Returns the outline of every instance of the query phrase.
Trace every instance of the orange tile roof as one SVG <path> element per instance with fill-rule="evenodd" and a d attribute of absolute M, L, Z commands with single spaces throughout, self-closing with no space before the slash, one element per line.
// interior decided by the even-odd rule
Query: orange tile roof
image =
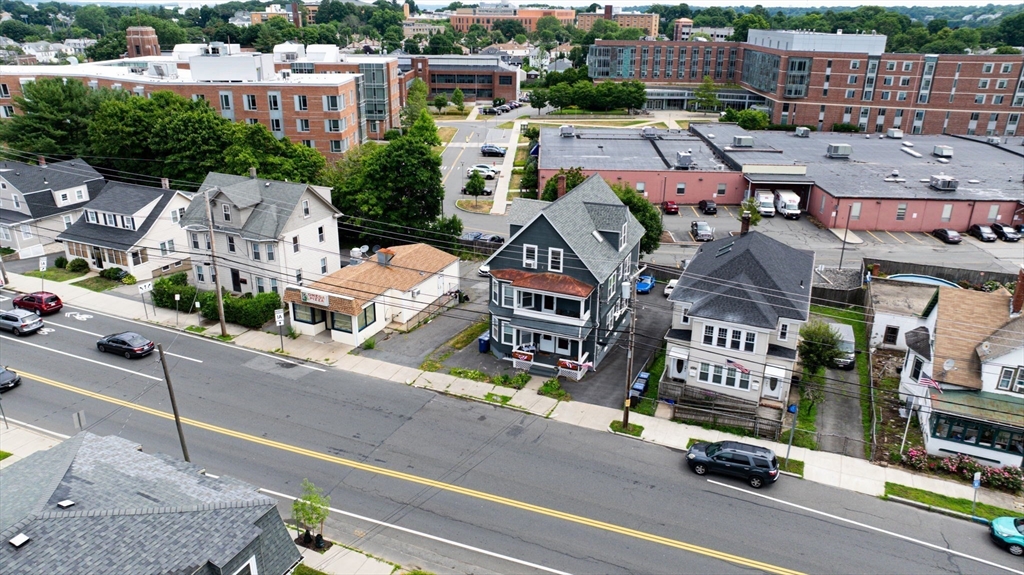
<path fill-rule="evenodd" d="M 991 293 L 940 286 L 935 329 L 934 360 L 932 378 L 942 382 L 974 389 L 982 389 L 980 360 L 975 350 L 984 341 L 988 339 L 1009 320 L 1009 306 L 1011 295 L 1004 288 Z M 943 370 L 946 360 L 953 360 L 955 369 Z"/>
<path fill-rule="evenodd" d="M 576 279 L 562 274 L 545 272 L 538 273 L 512 269 L 491 270 L 491 275 L 500 280 L 511 281 L 513 286 L 569 295 L 575 297 L 588 297 L 593 291 L 595 287 Z"/>

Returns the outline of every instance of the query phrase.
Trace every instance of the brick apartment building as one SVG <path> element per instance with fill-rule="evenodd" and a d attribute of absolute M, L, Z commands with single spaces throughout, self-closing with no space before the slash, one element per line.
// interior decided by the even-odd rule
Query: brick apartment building
<path fill-rule="evenodd" d="M 658 13 L 614 12 L 612 5 L 606 5 L 602 12 L 577 13 L 576 18 L 576 28 L 585 31 L 590 31 L 597 20 L 608 20 L 616 22 L 620 28 L 638 28 L 645 31 L 645 36 L 654 38 L 658 37 L 659 17 Z"/>
<path fill-rule="evenodd" d="M 545 16 L 552 16 L 558 19 L 563 26 L 575 25 L 576 12 L 570 9 L 540 9 L 536 8 L 520 9 L 513 5 L 506 2 L 501 2 L 496 4 L 481 3 L 479 6 L 471 8 L 460 8 L 450 17 L 450 21 L 455 30 L 466 33 L 473 24 L 479 24 L 488 30 L 492 29 L 493 23 L 500 20 L 512 20 L 520 22 L 528 32 L 536 31 L 536 21 Z"/>
<path fill-rule="evenodd" d="M 1024 106 L 1024 62 L 1019 55 L 905 54 L 885 53 L 885 35 L 750 30 L 747 42 L 655 42 L 597 41 L 587 56 L 592 79 L 638 79 L 665 94 L 649 100 L 648 108 L 680 108 L 693 102 L 682 84 L 697 84 L 708 74 L 718 83 L 735 84 L 763 99 L 773 123 L 807 125 L 828 131 L 834 123 L 852 123 L 869 133 L 880 133 L 896 127 L 910 134 L 1017 135 Z"/>
<path fill-rule="evenodd" d="M 126 90 L 143 97 L 159 91 L 171 91 L 188 98 L 205 100 L 222 116 L 233 121 L 264 124 L 274 135 L 318 149 L 330 162 L 365 140 L 361 76 L 354 74 L 278 74 L 271 54 L 240 53 L 237 45 L 212 44 L 208 45 L 178 45 L 173 55 L 64 66 L 0 66 L 0 107 L 5 115 L 15 113 L 12 97 L 21 94 L 23 85 L 41 77 L 77 78 L 91 88 L 105 87 Z"/>
<path fill-rule="evenodd" d="M 450 98 L 456 88 L 461 89 L 467 102 L 476 102 L 489 101 L 494 98 L 517 99 L 520 95 L 519 88 L 521 81 L 525 79 L 525 73 L 520 68 L 504 63 L 500 55 L 448 56 L 398 56 L 399 66 L 403 73 L 403 97 L 414 78 L 421 78 L 428 86 L 428 100 L 432 100 L 436 95 L 443 93 Z"/>

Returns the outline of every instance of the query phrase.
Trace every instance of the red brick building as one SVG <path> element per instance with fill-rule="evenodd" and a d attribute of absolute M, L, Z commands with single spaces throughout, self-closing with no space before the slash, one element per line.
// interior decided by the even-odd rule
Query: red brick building
<path fill-rule="evenodd" d="M 398 65 L 403 72 L 403 95 L 414 78 L 421 78 L 428 86 L 428 100 L 432 100 L 437 94 L 444 94 L 450 98 L 456 88 L 461 89 L 467 102 L 489 102 L 496 97 L 511 100 L 518 99 L 520 95 L 519 87 L 521 80 L 525 79 L 525 73 L 519 68 L 503 63 L 500 56 L 400 56 Z"/>
<path fill-rule="evenodd" d="M 548 16 L 556 17 L 563 26 L 574 25 L 576 14 L 574 10 L 568 9 L 519 9 L 507 4 L 500 4 L 496 6 L 482 4 L 478 7 L 457 9 L 455 14 L 450 17 L 450 21 L 455 30 L 466 33 L 473 24 L 479 24 L 488 30 L 492 29 L 493 23 L 500 20 L 512 20 L 520 22 L 528 32 L 536 31 L 536 21 L 543 17 Z"/>

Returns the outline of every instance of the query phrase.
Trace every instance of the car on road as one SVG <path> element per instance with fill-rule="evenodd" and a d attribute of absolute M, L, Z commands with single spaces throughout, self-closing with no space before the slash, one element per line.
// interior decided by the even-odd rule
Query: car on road
<path fill-rule="evenodd" d="M 1024 556 L 1024 517 L 999 517 L 990 521 L 990 527 L 989 531 L 992 539 L 996 544 L 1008 550 L 1012 555 L 1019 556 Z"/>
<path fill-rule="evenodd" d="M 97 349 L 101 352 L 108 352 L 123 355 L 127 358 L 136 358 L 145 356 L 152 352 L 155 347 L 154 343 L 140 334 L 133 332 L 122 332 L 104 337 L 97 341 Z"/>
<path fill-rule="evenodd" d="M 708 215 L 717 215 L 717 207 L 716 203 L 712 200 L 701 200 L 698 204 L 698 208 L 703 214 Z"/>
<path fill-rule="evenodd" d="M 693 221 L 691 224 L 691 234 L 694 240 L 699 242 L 704 241 L 714 241 L 714 229 L 706 221 Z"/>
<path fill-rule="evenodd" d="M 746 480 L 750 486 L 756 489 L 766 484 L 774 483 L 779 477 L 779 468 L 777 458 L 772 450 L 754 445 L 730 441 L 713 443 L 695 443 L 687 452 L 686 459 L 688 466 L 698 475 L 704 475 L 710 472 L 734 476 Z"/>
<path fill-rule="evenodd" d="M 995 234 L 990 227 L 986 225 L 974 224 L 968 230 L 968 234 L 984 242 L 995 242 L 997 238 Z"/>
<path fill-rule="evenodd" d="M 484 234 L 479 237 L 478 241 L 499 244 L 503 244 L 505 240 L 502 236 L 495 234 Z"/>
<path fill-rule="evenodd" d="M 637 281 L 636 290 L 638 294 L 649 294 L 655 285 L 655 278 L 650 275 L 640 275 Z"/>
<path fill-rule="evenodd" d="M 459 239 L 466 241 L 478 241 L 483 236 L 483 232 L 471 231 L 467 231 L 462 234 Z"/>
<path fill-rule="evenodd" d="M 1012 226 L 1007 224 L 993 223 L 990 227 L 997 237 L 1001 240 L 1008 242 L 1016 242 L 1020 240 L 1021 236 Z"/>
<path fill-rule="evenodd" d="M 490 196 L 493 194 L 493 190 L 494 189 L 485 187 L 481 195 Z M 464 185 L 461 189 L 461 193 L 463 194 L 467 194 L 466 188 Z"/>
<path fill-rule="evenodd" d="M 678 214 L 679 210 L 678 205 L 673 201 L 664 201 L 661 205 L 662 209 L 665 214 Z"/>
<path fill-rule="evenodd" d="M 958 232 L 954 230 L 946 228 L 941 228 L 933 230 L 932 234 L 934 237 L 947 244 L 958 244 L 962 242 L 962 238 Z"/>
<path fill-rule="evenodd" d="M 477 274 L 480 276 L 489 277 L 490 275 L 490 270 L 488 265 L 481 265 L 478 269 Z"/>
<path fill-rule="evenodd" d="M 508 101 L 506 105 L 513 109 L 519 108 L 522 104 L 519 102 L 515 100 L 510 100 L 512 101 Z"/>
<path fill-rule="evenodd" d="M 0 391 L 6 391 L 20 385 L 21 381 L 21 376 L 14 371 L 5 366 L 0 368 Z"/>
<path fill-rule="evenodd" d="M 480 149 L 482 155 L 486 157 L 503 157 L 506 155 L 507 149 L 503 147 L 501 147 L 491 144 L 483 144 Z"/>
<path fill-rule="evenodd" d="M 467 177 L 472 176 L 473 173 L 478 173 L 485 179 L 495 179 L 499 172 L 491 166 L 484 164 L 478 164 L 468 167 L 466 175 Z"/>
<path fill-rule="evenodd" d="M 20 295 L 14 298 L 13 303 L 14 307 L 33 311 L 40 315 L 59 312 L 63 306 L 61 299 L 56 295 L 49 292 L 42 291 Z"/>
<path fill-rule="evenodd" d="M 491 107 L 487 107 L 481 109 L 480 113 L 484 115 L 499 115 L 501 112 L 495 108 Z"/>
<path fill-rule="evenodd" d="M 675 287 L 678 285 L 678 279 L 673 279 L 668 282 L 664 289 L 664 293 L 665 297 L 670 296 Z"/>
<path fill-rule="evenodd" d="M 16 308 L 12 310 L 5 310 L 0 313 L 0 329 L 9 330 L 15 335 L 19 336 L 36 332 L 44 326 L 43 321 L 35 312 L 24 309 Z"/>

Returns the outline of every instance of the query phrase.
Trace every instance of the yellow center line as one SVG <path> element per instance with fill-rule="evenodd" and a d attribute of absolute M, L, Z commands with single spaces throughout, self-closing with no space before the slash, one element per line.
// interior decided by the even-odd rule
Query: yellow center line
<path fill-rule="evenodd" d="M 182 424 L 225 436 L 379 475 L 409 482 L 558 519 L 690 552 L 742 566 L 782 575 L 803 575 L 801 572 L 730 554 L 637 530 L 484 492 L 363 463 L 353 460 L 334 456 L 240 432 L 188 418 L 181 418 Z M 173 420 L 173 416 L 169 413 L 73 386 L 19 370 L 22 376 L 66 391 L 134 410 L 167 420 Z"/>
<path fill-rule="evenodd" d="M 446 184 L 447 180 L 450 176 L 455 171 L 455 167 L 462 155 L 466 148 L 461 148 L 457 156 L 453 162 L 452 167 L 442 180 L 442 185 Z"/>

